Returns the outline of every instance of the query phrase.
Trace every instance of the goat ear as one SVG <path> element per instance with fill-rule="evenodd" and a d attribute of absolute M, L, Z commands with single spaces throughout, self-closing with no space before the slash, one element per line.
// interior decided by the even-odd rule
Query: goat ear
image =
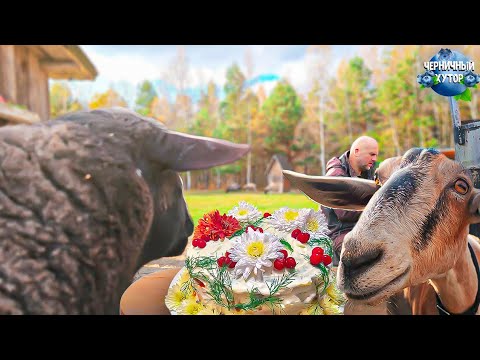
<path fill-rule="evenodd" d="M 375 172 L 377 177 L 379 180 L 381 184 L 383 184 L 389 179 L 393 172 L 395 172 L 399 167 L 402 160 L 402 156 L 396 156 L 398 157 L 394 157 L 388 158 L 381 162 L 381 163 Z"/>
<path fill-rule="evenodd" d="M 480 190 L 476 189 L 474 189 L 469 203 L 469 207 L 470 217 L 469 222 L 472 224 L 480 223 Z"/>
<path fill-rule="evenodd" d="M 363 210 L 375 192 L 380 188 L 375 181 L 357 178 L 345 177 L 323 176 L 311 176 L 291 171 L 284 170 L 282 174 L 290 181 L 292 185 L 298 188 L 314 201 L 328 207 L 350 210 Z"/>

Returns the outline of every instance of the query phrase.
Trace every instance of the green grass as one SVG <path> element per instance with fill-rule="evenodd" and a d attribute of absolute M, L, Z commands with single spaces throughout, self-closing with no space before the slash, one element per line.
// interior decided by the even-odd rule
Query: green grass
<path fill-rule="evenodd" d="M 310 199 L 302 193 L 269 194 L 257 193 L 247 193 L 243 192 L 239 193 L 211 192 L 190 192 L 186 191 L 184 195 L 195 226 L 198 224 L 198 220 L 206 213 L 215 210 L 219 210 L 220 214 L 222 215 L 237 205 L 242 200 L 247 202 L 257 207 L 262 213 L 267 212 L 272 213 L 276 210 L 282 207 L 287 207 L 296 209 L 303 208 L 311 208 L 318 211 L 318 204 Z"/>

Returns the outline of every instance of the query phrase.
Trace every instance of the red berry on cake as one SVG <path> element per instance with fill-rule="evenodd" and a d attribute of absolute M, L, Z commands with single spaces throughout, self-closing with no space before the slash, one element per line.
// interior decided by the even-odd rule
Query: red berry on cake
<path fill-rule="evenodd" d="M 325 254 L 323 255 L 323 259 L 322 261 L 325 266 L 329 265 L 332 261 L 332 259 L 329 255 Z"/>
<path fill-rule="evenodd" d="M 226 257 L 223 256 L 219 258 L 218 257 L 217 262 L 218 266 L 221 267 L 225 265 L 226 265 Z"/>
<path fill-rule="evenodd" d="M 295 268 L 296 264 L 296 262 L 294 258 L 292 257 L 287 257 L 285 260 L 285 266 L 290 269 Z"/>
<path fill-rule="evenodd" d="M 274 265 L 275 269 L 279 270 L 283 270 L 285 266 L 285 259 L 284 259 L 279 258 L 274 261 Z"/>
<path fill-rule="evenodd" d="M 322 256 L 323 256 L 324 252 L 323 248 L 319 247 L 316 247 L 312 250 L 312 254 L 318 254 Z"/>
<path fill-rule="evenodd" d="M 205 241 L 200 239 L 201 240 L 197 240 L 197 246 L 200 248 L 205 248 L 206 244 L 206 242 Z"/>
<path fill-rule="evenodd" d="M 201 280 L 194 278 L 195 282 L 201 287 L 205 287 L 205 285 Z"/>
<path fill-rule="evenodd" d="M 282 253 L 284 257 L 282 258 L 286 259 L 288 256 L 288 255 L 287 251 L 283 249 L 283 250 L 278 251 Z"/>
<path fill-rule="evenodd" d="M 236 262 L 235 262 L 229 258 L 230 253 L 226 252 L 225 259 L 225 264 L 228 265 L 229 268 L 234 268 L 236 264 Z"/>
<path fill-rule="evenodd" d="M 266 211 L 263 215 L 263 218 L 266 218 L 271 216 L 271 214 L 267 212 Z"/>
<path fill-rule="evenodd" d="M 307 233 L 304 233 L 302 232 L 297 236 L 297 240 L 301 242 L 302 243 L 307 243 L 310 237 L 311 236 Z"/>
<path fill-rule="evenodd" d="M 312 255 L 310 257 L 310 262 L 312 265 L 316 265 L 320 264 L 323 260 L 323 255 L 322 255 L 318 253 L 312 253 Z"/>
<path fill-rule="evenodd" d="M 193 247 L 198 247 L 198 239 L 193 239 L 192 244 Z"/>
<path fill-rule="evenodd" d="M 298 229 L 293 230 L 291 234 L 292 238 L 293 238 L 297 239 L 298 235 L 302 233 L 300 229 L 296 228 Z"/>

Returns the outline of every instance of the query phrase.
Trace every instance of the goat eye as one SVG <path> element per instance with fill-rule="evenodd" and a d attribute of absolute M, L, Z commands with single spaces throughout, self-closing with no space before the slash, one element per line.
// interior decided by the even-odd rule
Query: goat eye
<path fill-rule="evenodd" d="M 455 190 L 459 193 L 463 195 L 467 193 L 469 189 L 469 185 L 463 180 L 459 179 L 455 182 L 454 186 Z"/>

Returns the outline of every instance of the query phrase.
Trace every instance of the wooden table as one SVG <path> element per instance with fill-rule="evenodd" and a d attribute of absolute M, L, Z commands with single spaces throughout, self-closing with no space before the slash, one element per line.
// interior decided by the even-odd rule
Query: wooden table
<path fill-rule="evenodd" d="M 133 283 L 125 290 L 120 301 L 120 315 L 171 315 L 164 301 L 168 291 L 168 288 L 173 278 L 181 268 L 175 268 L 173 269 L 161 270 L 144 276 Z"/>

